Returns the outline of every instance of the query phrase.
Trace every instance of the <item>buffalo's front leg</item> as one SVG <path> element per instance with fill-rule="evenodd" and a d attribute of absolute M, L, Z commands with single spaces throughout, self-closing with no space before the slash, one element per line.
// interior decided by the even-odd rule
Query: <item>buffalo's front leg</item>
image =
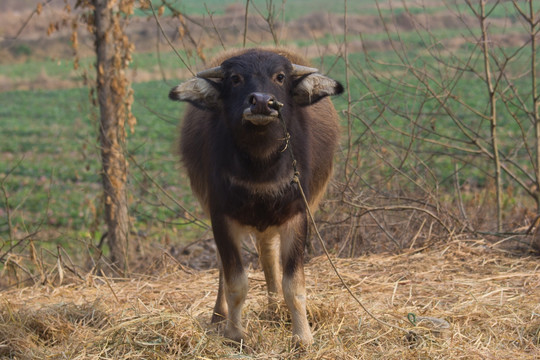
<path fill-rule="evenodd" d="M 239 342 L 244 339 L 244 333 L 241 316 L 243 306 L 248 290 L 248 279 L 243 266 L 241 256 L 241 243 L 242 235 L 239 226 L 233 221 L 221 215 L 216 215 L 212 214 L 212 224 L 215 241 L 219 252 L 222 268 L 222 276 L 220 273 L 220 286 L 214 312 L 222 316 L 227 315 L 224 336 L 230 339 Z M 225 298 L 227 305 L 228 311 L 222 311 L 223 297 Z"/>
<path fill-rule="evenodd" d="M 285 301 L 291 313 L 293 337 L 295 341 L 304 346 L 311 344 L 313 339 L 307 318 L 306 309 L 306 294 L 303 261 L 305 241 L 307 234 L 307 223 L 304 214 L 300 214 L 288 222 L 281 230 L 281 250 L 283 269 L 283 277 L 282 284 Z"/>
<path fill-rule="evenodd" d="M 228 312 L 226 299 L 225 294 L 224 285 L 225 287 L 224 281 L 224 277 L 222 265 L 220 260 L 219 269 L 219 278 L 218 293 L 211 320 L 212 323 L 219 323 L 226 320 Z"/>

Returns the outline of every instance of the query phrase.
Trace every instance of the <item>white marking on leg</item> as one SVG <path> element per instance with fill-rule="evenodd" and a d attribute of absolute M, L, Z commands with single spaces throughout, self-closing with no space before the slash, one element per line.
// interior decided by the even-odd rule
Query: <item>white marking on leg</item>
<path fill-rule="evenodd" d="M 284 275 L 283 280 L 283 290 L 285 301 L 291 313 L 293 337 L 303 346 L 310 345 L 313 341 L 310 327 L 307 319 L 306 308 L 306 293 L 303 269 L 299 268 L 292 276 Z"/>
<path fill-rule="evenodd" d="M 244 337 L 244 331 L 242 323 L 242 310 L 247 294 L 249 286 L 247 274 L 243 268 L 239 269 L 228 269 L 233 272 L 230 277 L 225 276 L 225 297 L 227 301 L 228 311 L 227 321 L 224 334 L 228 338 L 240 342 Z M 240 252 L 243 239 L 248 235 L 248 229 L 231 219 L 227 219 L 227 227 L 229 232 L 229 236 L 233 241 L 233 245 Z"/>
<path fill-rule="evenodd" d="M 224 278 L 222 266 L 220 261 L 219 267 L 220 267 L 219 275 L 219 279 L 218 292 L 214 309 L 211 320 L 212 323 L 218 323 L 222 322 L 226 320 L 228 311 L 227 306 L 225 295 L 224 282 Z"/>
<path fill-rule="evenodd" d="M 228 338 L 233 340 L 239 342 L 244 338 L 244 331 L 242 323 L 242 308 L 248 292 L 248 278 L 244 270 L 225 283 L 226 297 L 229 311 L 228 312 L 227 322 L 224 335 Z"/>
<path fill-rule="evenodd" d="M 259 260 L 264 273 L 267 286 L 269 301 L 271 305 L 276 304 L 278 295 L 281 293 L 281 277 L 280 254 L 280 239 L 279 234 L 275 228 L 271 228 L 262 233 L 254 232 L 257 239 L 257 247 L 259 256 Z"/>
<path fill-rule="evenodd" d="M 280 228 L 281 242 L 281 252 L 284 271 L 282 284 L 285 301 L 291 313 L 293 336 L 300 345 L 307 346 L 313 342 L 311 331 L 307 318 L 306 309 L 306 294 L 303 261 L 297 258 L 298 263 L 293 273 L 287 273 L 287 261 L 293 256 L 300 256 L 296 251 L 303 251 L 303 249 L 295 249 L 296 244 L 294 242 L 297 235 L 298 227 L 301 226 L 304 214 L 300 214 Z"/>

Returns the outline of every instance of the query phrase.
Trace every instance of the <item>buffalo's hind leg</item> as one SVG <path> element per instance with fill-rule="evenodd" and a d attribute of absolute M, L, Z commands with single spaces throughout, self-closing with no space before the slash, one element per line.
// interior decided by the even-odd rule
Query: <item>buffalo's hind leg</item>
<path fill-rule="evenodd" d="M 224 336 L 236 342 L 241 342 L 244 338 L 244 332 L 241 315 L 243 306 L 248 290 L 248 279 L 242 263 L 241 252 L 241 240 L 243 236 L 241 227 L 235 222 L 222 216 L 212 216 L 212 224 L 215 240 L 220 256 L 222 269 L 220 272 L 220 286 L 214 311 L 218 321 L 220 316 L 226 315 L 226 322 Z M 226 312 L 224 305 L 225 301 L 227 306 Z"/>
<path fill-rule="evenodd" d="M 302 213 L 288 222 L 280 231 L 281 237 L 281 250 L 283 269 L 283 277 L 282 284 L 285 301 L 291 313 L 293 338 L 298 343 L 302 346 L 310 345 L 313 341 L 310 327 L 307 319 L 306 308 L 306 294 L 304 272 L 304 250 L 307 233 L 307 223 L 306 218 Z"/>
<path fill-rule="evenodd" d="M 281 277 L 279 233 L 274 230 L 268 230 L 265 232 L 256 234 L 257 240 L 257 245 L 260 263 L 264 273 L 267 286 L 269 308 L 273 314 L 277 312 L 279 300 L 279 294 L 281 294 Z"/>

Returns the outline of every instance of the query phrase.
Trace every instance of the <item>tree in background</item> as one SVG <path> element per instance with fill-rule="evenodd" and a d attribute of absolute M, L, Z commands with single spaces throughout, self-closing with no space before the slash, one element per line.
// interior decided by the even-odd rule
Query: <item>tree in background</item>
<path fill-rule="evenodd" d="M 126 135 L 126 122 L 132 132 L 136 121 L 131 111 L 131 106 L 133 102 L 133 91 L 125 71 L 132 60 L 131 55 L 134 48 L 124 30 L 129 21 L 129 16 L 133 14 L 135 0 L 87 0 L 77 2 L 77 7 L 83 10 L 81 17 L 85 21 L 88 30 L 93 36 L 95 41 L 96 63 L 96 82 L 95 89 L 100 112 L 99 121 L 99 141 L 101 149 L 102 170 L 101 174 L 104 194 L 105 210 L 105 220 L 107 227 L 107 243 L 110 249 L 110 258 L 113 265 L 122 273 L 128 272 L 129 224 L 127 188 L 127 181 L 128 163 L 125 155 Z M 77 20 L 73 20 L 74 30 L 72 37 L 73 45 L 77 50 Z"/>
<path fill-rule="evenodd" d="M 468 0 L 464 2 L 442 2 L 447 10 L 446 20 L 455 22 L 454 26 L 464 32 L 454 36 L 447 28 L 440 32 L 438 20 L 427 11 L 415 12 L 407 8 L 406 3 L 395 2 L 396 8 L 385 9 L 378 1 L 379 21 L 384 27 L 389 48 L 383 57 L 379 52 L 364 51 L 364 57 L 356 56 L 362 66 L 352 64 L 346 68 L 365 86 L 363 98 L 353 101 L 351 116 L 360 135 L 348 142 L 356 147 L 347 154 L 366 154 L 357 158 L 358 164 L 348 173 L 365 174 L 372 170 L 371 163 L 366 166 L 362 159 L 380 159 L 379 180 L 362 175 L 353 177 L 354 183 L 347 183 L 353 198 L 364 200 L 363 208 L 389 210 L 379 205 L 381 198 L 390 200 L 393 207 L 400 202 L 409 206 L 412 199 L 429 209 L 434 209 L 461 231 L 506 239 L 522 239 L 540 248 L 540 144 L 538 36 L 540 29 L 538 1 L 529 0 L 505 2 L 481 0 Z M 371 205 L 355 189 L 364 189 L 363 183 L 372 184 L 379 195 Z M 486 195 L 483 201 L 480 196 L 481 192 Z"/>

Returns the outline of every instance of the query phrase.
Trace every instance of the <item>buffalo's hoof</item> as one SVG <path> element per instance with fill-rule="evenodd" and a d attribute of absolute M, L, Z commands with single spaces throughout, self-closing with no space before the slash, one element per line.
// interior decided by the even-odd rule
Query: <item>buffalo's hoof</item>
<path fill-rule="evenodd" d="M 224 336 L 228 339 L 236 343 L 241 344 L 245 342 L 244 332 L 236 327 L 232 326 L 227 326 L 224 332 Z"/>
<path fill-rule="evenodd" d="M 306 333 L 308 334 L 294 334 L 292 339 L 293 345 L 293 347 L 301 349 L 305 349 L 310 347 L 314 342 L 313 337 L 311 333 Z"/>

